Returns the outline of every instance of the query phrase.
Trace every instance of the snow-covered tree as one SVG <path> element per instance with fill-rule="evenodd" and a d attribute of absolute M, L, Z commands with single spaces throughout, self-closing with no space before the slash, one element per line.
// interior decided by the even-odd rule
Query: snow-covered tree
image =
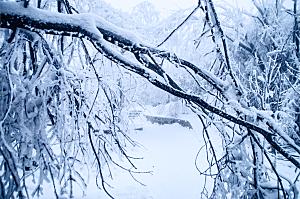
<path fill-rule="evenodd" d="M 137 23 L 138 23 L 143 26 L 150 26 L 158 22 L 159 18 L 159 13 L 156 9 L 154 5 L 149 1 L 143 1 L 133 8 L 131 15 L 133 16 Z"/>
<path fill-rule="evenodd" d="M 105 4 L 97 9 L 107 12 L 100 16 L 78 12 L 92 9 L 80 1 L 56 0 L 0 1 L 1 24 L 0 81 L 0 194 L 4 198 L 37 196 L 41 193 L 44 181 L 51 180 L 56 198 L 73 197 L 73 184 L 79 184 L 84 190 L 86 186 L 84 177 L 78 168 L 95 160 L 98 170 L 97 183 L 112 198 L 108 191 L 104 171 L 109 172 L 109 164 L 114 164 L 132 173 L 137 171 L 125 147 L 127 143 L 136 144 L 126 135 L 126 118 L 123 111 L 124 104 L 129 103 L 124 96 L 128 79 L 139 76 L 158 88 L 185 101 L 187 106 L 196 114 L 203 126 L 203 137 L 206 142 L 206 156 L 208 168 L 199 172 L 214 179 L 214 189 L 208 193 L 203 189 L 202 196 L 213 198 L 295 198 L 299 196 L 296 184 L 299 179 L 300 156 L 299 135 L 299 50 L 297 1 L 295 0 L 292 9 L 285 8 L 281 1 L 260 4 L 252 0 L 258 11 L 253 17 L 253 23 L 239 32 L 235 32 L 241 24 L 235 24 L 232 18 L 234 30 L 224 31 L 212 0 L 200 0 L 193 11 L 174 28 L 156 31 L 164 33 L 170 29 L 170 34 L 157 45 L 144 41 L 121 25 L 123 18 L 114 14 L 116 21 L 108 22 L 108 18 L 112 18 Z M 217 153 L 211 138 L 210 129 L 217 129 L 222 140 L 222 152 Z M 282 173 L 277 165 L 280 160 L 288 165 L 295 175 L 293 178 Z M 120 154 L 126 159 L 129 166 L 125 167 L 115 161 L 114 154 Z M 181 38 L 188 45 L 175 48 L 176 54 L 167 50 L 177 45 Z M 35 188 L 31 194 L 28 190 L 28 177 L 33 177 Z M 142 18 L 146 22 L 157 15 L 148 10 Z M 179 36 L 168 46 L 168 42 L 182 31 L 186 37 Z M 206 49 L 210 62 L 206 60 L 203 54 Z M 136 10 L 136 16 L 144 12 Z M 198 32 L 203 25 L 202 31 L 197 35 L 194 31 Z M 138 9 L 147 9 L 146 5 Z M 96 5 L 91 1 L 90 5 Z"/>

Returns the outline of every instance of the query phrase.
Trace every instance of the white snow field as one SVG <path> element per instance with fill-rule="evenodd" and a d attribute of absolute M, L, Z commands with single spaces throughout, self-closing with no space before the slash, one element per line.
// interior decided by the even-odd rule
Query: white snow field
<path fill-rule="evenodd" d="M 120 178 L 117 187 L 118 198 L 126 198 L 130 199 L 139 198 L 168 199 L 166 198 L 181 199 L 186 198 L 195 199 L 200 197 L 201 188 L 204 182 L 203 177 L 199 175 L 194 163 L 196 155 L 201 145 L 199 128 L 195 128 L 192 130 L 182 127 L 177 124 L 169 125 L 161 125 L 146 123 L 145 122 L 143 131 L 138 131 L 132 137 L 143 145 L 143 147 L 135 150 L 145 159 L 139 161 L 136 165 L 138 168 L 153 171 L 153 175 L 144 175 L 135 176 L 147 186 L 143 187 L 124 175 L 120 176 Z M 92 196 L 88 198 L 94 198 Z"/>
<path fill-rule="evenodd" d="M 141 127 L 144 129 L 142 130 L 131 131 L 130 137 L 139 143 L 139 147 L 130 147 L 127 151 L 129 155 L 136 157 L 143 158 L 134 162 L 139 171 L 152 171 L 152 173 L 135 174 L 134 178 L 145 185 L 142 185 L 134 180 L 129 173 L 118 168 L 112 167 L 113 175 L 113 180 L 107 179 L 107 181 L 111 187 L 106 186 L 111 195 L 118 199 L 181 199 L 185 198 L 192 199 L 196 199 L 200 198 L 200 194 L 204 181 L 204 177 L 199 175 L 195 165 L 195 159 L 201 145 L 201 125 L 199 125 L 196 117 L 190 114 L 181 116 L 189 120 L 193 127 L 193 129 L 183 127 L 177 124 L 167 125 L 163 125 L 153 124 L 149 122 L 143 117 L 139 119 L 135 119 L 135 123 L 132 128 Z M 105 193 L 96 186 L 95 179 L 96 172 L 94 168 L 91 168 L 88 175 L 88 186 L 84 196 L 82 191 L 78 186 L 74 191 L 74 195 L 76 199 L 84 198 L 89 199 L 109 198 Z M 54 197 L 53 190 L 51 183 L 44 185 L 42 198 L 49 199 Z"/>
<path fill-rule="evenodd" d="M 130 137 L 140 144 L 135 147 L 129 146 L 127 149 L 127 154 L 134 157 L 143 158 L 133 161 L 139 172 L 152 171 L 152 173 L 134 174 L 134 178 L 143 184 L 136 182 L 129 173 L 119 168 L 112 166 L 113 179 L 109 179 L 108 172 L 104 172 L 107 184 L 106 188 L 113 197 L 117 199 L 199 199 L 205 180 L 204 176 L 201 177 L 195 166 L 195 159 L 199 149 L 203 146 L 202 131 L 202 125 L 194 114 L 180 114 L 178 118 L 189 120 L 194 129 L 184 128 L 178 124 L 164 125 L 153 124 L 149 122 L 143 117 L 135 118 L 130 129 L 143 128 L 142 130 L 131 130 Z M 99 189 L 96 184 L 96 169 L 90 165 L 89 171 L 80 170 L 87 175 L 84 178 L 88 178 L 88 185 L 84 195 L 81 188 L 75 185 L 74 194 L 74 199 L 109 199 L 110 197 L 106 195 L 104 191 Z M 222 146 L 222 141 L 217 139 L 217 132 L 210 131 L 211 140 L 214 144 L 217 156 L 221 156 Z M 54 198 L 53 189 L 51 183 L 44 185 L 43 193 L 39 198 L 46 199 L 50 199 Z M 205 152 L 201 152 L 197 160 L 197 167 L 203 170 L 207 167 Z M 153 115 L 161 115 L 160 111 L 166 113 L 166 110 L 162 110 L 161 106 L 156 110 L 152 108 L 149 113 Z M 206 187 L 210 193 L 214 182 L 207 177 Z M 283 173 L 289 165 L 277 163 L 283 168 L 280 169 Z M 119 162 L 123 161 L 117 156 L 113 158 Z M 293 178 L 294 174 L 290 172 L 290 177 Z M 296 186 L 300 189 L 299 182 Z M 164 116 L 172 115 L 168 113 Z M 127 161 L 123 158 L 124 162 Z M 60 198 L 65 199 L 65 197 Z"/>

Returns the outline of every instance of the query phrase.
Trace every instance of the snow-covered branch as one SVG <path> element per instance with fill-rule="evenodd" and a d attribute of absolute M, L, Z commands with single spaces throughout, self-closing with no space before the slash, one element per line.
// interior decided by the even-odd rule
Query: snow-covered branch
<path fill-rule="evenodd" d="M 203 78 L 226 98 L 229 98 L 227 91 L 228 87 L 232 86 L 215 76 L 211 73 L 185 60 L 178 58 L 174 54 L 157 49 L 148 44 L 144 43 L 133 34 L 107 22 L 100 17 L 88 14 L 67 14 L 55 13 L 30 7 L 25 8 L 19 4 L 11 2 L 0 2 L 1 22 L 1 28 L 8 28 L 13 30 L 21 28 L 35 32 L 59 35 L 63 35 L 84 38 L 90 41 L 98 51 L 102 53 L 109 59 L 115 62 L 129 70 L 142 76 L 152 83 L 152 84 L 161 89 L 176 96 L 194 103 L 200 107 L 220 116 L 234 123 L 259 133 L 267 140 L 272 147 L 297 167 L 300 168 L 300 162 L 292 156 L 275 141 L 275 135 L 271 132 L 259 126 L 227 113 L 211 105 L 196 95 L 189 94 L 175 84 L 175 80 L 173 84 L 167 84 L 157 78 L 165 73 L 160 70 L 153 70 L 146 64 L 139 61 L 131 61 L 118 51 L 112 44 L 134 54 L 146 55 L 150 52 L 155 56 L 159 58 L 166 58 L 171 62 L 190 69 L 196 74 Z M 239 112 L 245 112 L 234 107 Z"/>

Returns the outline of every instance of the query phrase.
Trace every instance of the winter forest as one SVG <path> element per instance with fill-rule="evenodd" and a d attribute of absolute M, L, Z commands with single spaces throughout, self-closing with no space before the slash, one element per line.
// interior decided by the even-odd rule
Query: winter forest
<path fill-rule="evenodd" d="M 0 0 L 0 199 L 19 198 L 49 198 L 64 199 L 71 198 L 162 199 L 238 198 L 251 199 L 300 199 L 300 0 L 243 0 L 237 1 L 195 0 L 193 7 L 174 10 L 164 17 L 150 1 L 141 1 L 128 12 L 114 7 L 107 0 Z M 233 2 L 248 2 L 243 6 L 239 6 Z"/>

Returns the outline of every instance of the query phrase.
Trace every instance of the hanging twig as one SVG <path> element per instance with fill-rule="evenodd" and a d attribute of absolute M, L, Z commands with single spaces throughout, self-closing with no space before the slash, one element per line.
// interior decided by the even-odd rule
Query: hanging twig
<path fill-rule="evenodd" d="M 186 23 L 191 16 L 199 9 L 200 5 L 199 3 L 197 6 L 198 7 L 195 7 L 193 11 L 183 20 L 183 22 L 178 25 L 165 39 L 159 44 L 156 46 L 158 47 L 162 46 L 178 29 Z"/>

